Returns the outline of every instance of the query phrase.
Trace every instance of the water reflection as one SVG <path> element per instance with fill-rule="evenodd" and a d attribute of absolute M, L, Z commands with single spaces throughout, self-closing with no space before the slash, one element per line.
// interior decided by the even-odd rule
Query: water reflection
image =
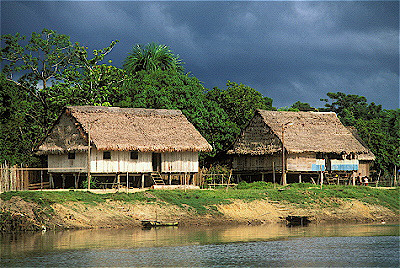
<path fill-rule="evenodd" d="M 324 237 L 381 236 L 399 236 L 399 225 L 373 225 L 369 224 L 347 225 L 343 224 L 333 225 L 310 225 L 306 227 L 295 227 L 291 228 L 278 224 L 269 224 L 271 225 L 249 226 L 229 226 L 207 227 L 166 227 L 147 230 L 143 230 L 138 228 L 132 229 L 111 229 L 89 230 L 75 230 L 39 233 L 31 233 L 8 235 L 1 235 L 0 242 L 1 256 L 13 256 L 58 250 L 67 250 L 119 248 L 141 248 L 175 246 L 216 244 L 226 243 L 283 240 L 298 237 Z"/>

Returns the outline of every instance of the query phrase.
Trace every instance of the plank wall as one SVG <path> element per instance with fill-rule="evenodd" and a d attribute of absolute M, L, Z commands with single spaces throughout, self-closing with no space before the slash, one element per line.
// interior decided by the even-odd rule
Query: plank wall
<path fill-rule="evenodd" d="M 274 156 L 268 155 L 253 156 L 249 155 L 237 155 L 233 157 L 233 169 L 240 171 L 272 171 L 273 167 L 273 162 L 275 162 L 275 171 L 282 170 L 282 157 L 277 154 L 273 155 Z"/>
<path fill-rule="evenodd" d="M 287 170 L 290 171 L 319 171 L 320 169 L 325 170 L 325 160 L 323 159 L 316 159 L 316 154 L 314 153 L 300 153 L 294 154 L 292 153 L 288 155 L 287 160 Z"/>
<path fill-rule="evenodd" d="M 111 151 L 111 159 L 103 159 L 103 152 L 92 148 L 91 153 L 91 173 L 115 173 L 119 172 L 144 173 L 152 172 L 152 152 L 138 153 L 138 159 L 130 159 L 130 151 Z M 162 172 L 198 172 L 198 152 L 173 152 L 171 153 L 162 153 L 161 157 L 162 165 Z M 56 155 L 49 155 L 48 160 L 49 172 L 67 173 L 80 172 L 87 172 L 87 170 L 71 169 L 72 168 L 87 167 L 87 153 L 75 153 L 75 159 L 68 159 L 68 154 Z M 51 168 L 56 168 L 58 169 L 51 170 Z"/>
<path fill-rule="evenodd" d="M 162 166 L 161 164 L 162 172 L 195 172 L 197 173 L 199 169 L 198 160 L 198 153 L 196 152 L 172 152 L 170 153 L 163 153 L 161 156 Z"/>

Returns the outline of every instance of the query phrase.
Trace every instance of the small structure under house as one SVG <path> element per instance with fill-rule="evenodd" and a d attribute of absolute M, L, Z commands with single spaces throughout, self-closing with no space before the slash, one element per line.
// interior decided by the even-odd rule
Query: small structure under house
<path fill-rule="evenodd" d="M 204 151 L 211 151 L 212 147 L 208 143 L 195 128 L 179 110 L 129 108 L 85 106 L 66 107 L 46 137 L 37 148 L 37 154 L 48 156 L 48 167 L 52 186 L 56 188 L 77 188 L 86 177 L 95 177 L 98 183 L 107 188 L 123 185 L 127 187 L 147 187 L 153 185 L 171 184 L 173 179 L 182 178 L 179 184 L 194 183 L 193 176 L 199 171 L 198 153 Z"/>
<path fill-rule="evenodd" d="M 245 128 L 228 153 L 232 155 L 232 165 L 234 174 L 250 181 L 257 180 L 280 182 L 284 184 L 288 182 L 321 182 L 324 177 L 329 183 L 355 183 L 355 176 L 369 176 L 369 167 L 375 158 L 372 152 L 348 129 L 344 126 L 334 112 L 290 112 L 257 110 L 255 115 Z"/>

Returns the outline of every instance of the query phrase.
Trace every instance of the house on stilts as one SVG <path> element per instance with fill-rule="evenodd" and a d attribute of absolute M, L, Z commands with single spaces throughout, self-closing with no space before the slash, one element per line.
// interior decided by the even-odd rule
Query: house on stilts
<path fill-rule="evenodd" d="M 234 174 L 248 181 L 260 180 L 280 182 L 284 184 L 288 182 L 321 182 L 321 178 L 325 178 L 325 182 L 338 183 L 354 183 L 354 177 L 362 177 L 369 176 L 370 166 L 375 158 L 373 154 L 349 129 L 344 126 L 334 112 L 294 112 L 257 110 L 253 118 L 244 129 L 227 154 L 232 154 L 232 165 Z"/>
<path fill-rule="evenodd" d="M 199 163 L 198 158 L 199 152 L 211 151 L 212 147 L 208 143 L 195 128 L 179 110 L 128 108 L 89 106 L 66 107 L 46 137 L 37 148 L 37 154 L 47 156 L 49 177 L 53 188 L 77 188 L 86 177 L 94 177 L 98 183 L 105 187 L 119 186 L 123 185 L 129 187 L 146 187 L 156 184 L 171 184 L 176 179 L 181 179 L 175 184 L 194 183 L 193 178 L 199 170 Z M 181 182 L 184 177 L 185 182 Z"/>

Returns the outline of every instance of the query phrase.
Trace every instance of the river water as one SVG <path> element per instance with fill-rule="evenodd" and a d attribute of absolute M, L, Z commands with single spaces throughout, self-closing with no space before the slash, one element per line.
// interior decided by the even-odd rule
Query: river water
<path fill-rule="evenodd" d="M 189 227 L 167 227 L 147 230 L 137 229 L 117 229 L 83 230 L 17 234 L 0 235 L 0 267 L 13 266 L 49 266 L 74 267 L 81 266 L 99 267 L 103 266 L 187 267 L 276 267 L 280 266 L 303 267 L 399 267 L 399 225 L 387 224 L 363 224 L 311 225 L 304 227 L 288 227 L 278 224 L 251 226 Z"/>

